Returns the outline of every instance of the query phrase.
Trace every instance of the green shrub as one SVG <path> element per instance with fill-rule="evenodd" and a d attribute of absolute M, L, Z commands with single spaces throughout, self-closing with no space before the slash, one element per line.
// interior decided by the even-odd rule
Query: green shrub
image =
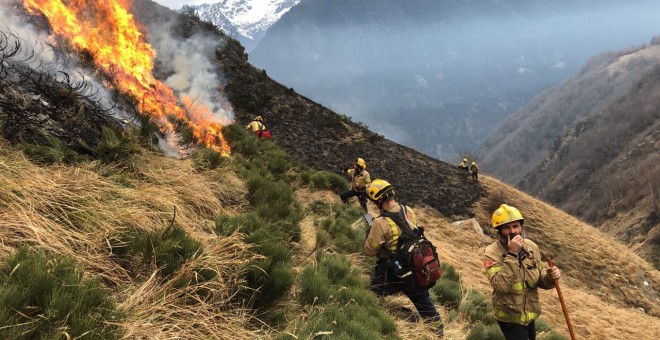
<path fill-rule="evenodd" d="M 349 183 L 346 178 L 338 174 L 327 171 L 319 171 L 310 175 L 309 183 L 311 188 L 318 189 L 332 189 L 334 192 L 339 193 L 348 189 L 349 187 Z"/>
<path fill-rule="evenodd" d="M 253 251 L 265 257 L 250 262 L 246 276 L 248 286 L 256 290 L 256 295 L 252 302 L 254 306 L 259 307 L 267 306 L 287 292 L 294 280 L 293 267 L 291 256 L 291 252 L 280 233 L 263 228 L 255 231 L 246 237 L 245 241 L 253 246 Z"/>
<path fill-rule="evenodd" d="M 465 294 L 464 302 L 459 306 L 459 312 L 467 317 L 468 321 L 471 323 L 481 322 L 486 325 L 494 324 L 496 322 L 492 314 L 492 304 L 490 299 L 482 294 L 475 290 L 471 290 Z"/>
<path fill-rule="evenodd" d="M 219 153 L 213 150 L 203 147 L 198 147 L 191 157 L 194 165 L 198 170 L 212 170 L 217 168 L 221 165 L 226 162 L 226 157 L 224 157 Z"/>
<path fill-rule="evenodd" d="M 332 238 L 335 247 L 341 250 L 352 253 L 360 252 L 364 243 L 366 236 L 365 229 L 359 228 L 353 228 L 353 223 L 363 216 L 363 211 L 356 207 L 346 207 L 342 205 L 330 204 L 320 201 L 316 201 L 309 205 L 310 211 L 323 217 L 319 218 L 315 220 L 315 225 L 329 234 Z"/>
<path fill-rule="evenodd" d="M 45 132 L 41 132 L 36 138 L 41 141 L 39 145 L 31 144 L 25 144 L 22 148 L 25 155 L 33 162 L 39 164 L 51 164 L 60 163 L 71 164 L 81 161 L 85 158 L 65 145 L 58 139 Z"/>
<path fill-rule="evenodd" d="M 459 283 L 460 283 L 460 277 L 458 272 L 455 267 L 447 263 L 443 262 L 444 263 L 441 263 L 442 274 L 442 278 Z"/>
<path fill-rule="evenodd" d="M 473 324 L 466 338 L 468 340 L 504 340 L 505 338 L 500 329 L 498 324 L 491 324 L 485 325 L 481 322 L 477 322 Z"/>
<path fill-rule="evenodd" d="M 219 235 L 227 236 L 236 231 L 249 235 L 253 232 L 262 228 L 267 228 L 268 224 L 254 212 L 250 212 L 242 215 L 234 216 L 220 216 L 215 219 L 216 231 Z"/>
<path fill-rule="evenodd" d="M 140 152 L 139 146 L 133 141 L 126 137 L 119 136 L 111 129 L 103 126 L 101 139 L 97 145 L 93 147 L 94 154 L 102 163 L 106 164 L 125 160 L 131 156 Z"/>
<path fill-rule="evenodd" d="M 266 141 L 262 141 L 262 148 L 266 149 L 263 154 L 262 158 L 267 165 L 267 168 L 269 172 L 279 178 L 292 167 L 292 162 L 288 154 L 278 147 L 275 146 L 272 142 Z"/>
<path fill-rule="evenodd" d="M 322 248 L 328 246 L 330 241 L 330 235 L 324 230 L 317 230 L 316 237 L 316 247 L 318 248 Z"/>
<path fill-rule="evenodd" d="M 300 277 L 301 285 L 301 302 L 308 310 L 310 317 L 304 321 L 299 321 L 297 327 L 300 331 L 296 336 L 300 338 L 311 338 L 319 331 L 333 331 L 331 338 L 346 339 L 397 339 L 396 326 L 391 317 L 380 308 L 376 297 L 365 289 L 367 283 L 359 278 L 359 273 L 351 268 L 350 262 L 343 256 L 325 254 L 322 250 L 315 253 L 317 265 L 305 267 Z M 294 338 L 289 334 L 281 334 L 277 339 L 289 339 Z"/>
<path fill-rule="evenodd" d="M 446 278 L 445 279 L 444 274 L 436 283 L 432 290 L 440 304 L 455 310 L 460 304 L 462 299 L 462 291 L 460 283 Z"/>
<path fill-rule="evenodd" d="M 121 323 L 122 315 L 108 296 L 101 283 L 94 279 L 86 277 L 81 270 L 77 269 L 74 259 L 64 256 L 49 256 L 40 250 L 31 250 L 22 246 L 14 255 L 10 256 L 0 271 L 0 326 L 0 339 L 63 339 L 67 338 L 86 339 L 121 339 L 123 335 L 122 328 L 117 325 Z"/>
<path fill-rule="evenodd" d="M 290 334 L 285 333 L 279 335 L 276 339 L 372 339 L 400 339 L 396 333 L 396 325 L 393 319 L 378 306 L 372 307 L 364 307 L 358 304 L 353 303 L 349 303 L 344 305 L 339 305 L 335 304 L 316 309 L 316 313 L 312 313 L 311 317 L 307 321 L 301 328 L 300 332 L 294 337 Z M 318 336 L 314 336 L 317 332 L 332 331 L 332 335 Z"/>
<path fill-rule="evenodd" d="M 154 265 L 160 269 L 160 275 L 163 277 L 168 277 L 180 269 L 183 264 L 202 254 L 203 250 L 202 244 L 189 235 L 179 226 L 175 224 L 171 228 L 161 231 L 154 231 L 150 232 L 140 231 L 132 231 L 126 232 L 118 236 L 112 251 L 120 258 L 121 263 L 130 265 L 131 262 L 129 257 L 136 257 L 140 258 L 143 265 Z M 202 279 L 206 278 L 209 274 L 201 275 Z"/>
<path fill-rule="evenodd" d="M 535 328 L 537 332 L 549 332 L 553 329 L 552 328 L 544 319 L 540 318 L 535 320 Z"/>
<path fill-rule="evenodd" d="M 300 240 L 300 228 L 299 223 L 302 218 L 301 209 L 295 198 L 295 194 L 289 185 L 283 182 L 270 180 L 259 176 L 250 176 L 247 183 L 248 191 L 248 199 L 252 205 L 256 207 L 257 214 L 263 219 L 268 222 L 277 224 L 280 228 L 284 230 L 291 240 L 296 242 Z"/>

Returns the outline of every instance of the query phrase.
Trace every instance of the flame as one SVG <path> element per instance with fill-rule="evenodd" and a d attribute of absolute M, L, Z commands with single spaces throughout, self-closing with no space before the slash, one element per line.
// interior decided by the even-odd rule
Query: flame
<path fill-rule="evenodd" d="M 142 113 L 150 116 L 160 127 L 163 132 L 172 133 L 174 128 L 167 118 L 170 114 L 188 123 L 197 141 L 225 156 L 229 156 L 230 148 L 224 139 L 221 132 L 222 125 L 209 109 L 203 105 L 195 105 L 193 99 L 186 97 L 182 98 L 182 104 L 189 109 L 185 110 L 178 103 L 172 89 L 156 79 L 153 75 L 155 52 L 145 40 L 132 15 L 127 9 L 131 6 L 128 0 L 23 0 L 24 7 L 31 13 L 42 13 L 49 21 L 54 32 L 69 39 L 72 45 L 79 50 L 86 50 L 93 54 L 96 65 L 112 77 L 119 88 L 140 100 L 138 108 Z"/>

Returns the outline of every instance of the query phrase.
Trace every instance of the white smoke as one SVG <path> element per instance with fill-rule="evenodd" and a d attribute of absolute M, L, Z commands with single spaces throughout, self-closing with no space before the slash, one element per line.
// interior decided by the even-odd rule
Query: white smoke
<path fill-rule="evenodd" d="M 160 70 L 170 74 L 165 81 L 165 84 L 172 88 L 180 99 L 187 96 L 194 100 L 195 105 L 205 105 L 214 115 L 206 118 L 224 125 L 231 124 L 234 120 L 232 107 L 222 91 L 221 77 L 217 66 L 213 65 L 211 58 L 221 43 L 217 41 L 217 37 L 204 36 L 200 34 L 194 35 L 184 40 L 173 37 L 170 33 L 171 23 L 165 24 L 160 23 L 159 27 L 150 29 L 148 37 L 149 42 L 157 53 L 157 59 L 160 64 Z"/>
<path fill-rule="evenodd" d="M 16 60 L 23 60 L 28 67 L 33 68 L 37 68 L 41 66 L 48 66 L 52 64 L 55 58 L 53 51 L 48 45 L 49 42 L 48 35 L 36 32 L 34 27 L 24 22 L 22 18 L 16 15 L 10 0 L 0 0 L 0 31 L 6 35 L 7 43 L 13 47 L 15 43 L 19 43 L 22 47 L 17 55 L 11 59 Z"/>
<path fill-rule="evenodd" d="M 130 114 L 121 110 L 115 105 L 114 98 L 110 90 L 95 78 L 90 71 L 80 67 L 74 54 L 67 51 L 58 51 L 57 48 L 61 48 L 51 36 L 39 31 L 33 26 L 25 21 L 24 17 L 16 14 L 15 1 L 9 0 L 0 0 L 0 34 L 2 34 L 2 44 L 6 43 L 9 50 L 16 46 L 20 46 L 16 55 L 4 61 L 5 65 L 18 68 L 30 69 L 50 75 L 60 82 L 67 82 L 67 76 L 70 82 L 79 84 L 86 83 L 85 94 L 93 94 L 92 99 L 96 100 L 108 113 L 121 120 L 130 119 Z"/>

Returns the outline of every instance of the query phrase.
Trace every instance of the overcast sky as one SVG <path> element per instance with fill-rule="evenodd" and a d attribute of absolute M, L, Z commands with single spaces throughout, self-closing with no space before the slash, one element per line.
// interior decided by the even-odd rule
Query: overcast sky
<path fill-rule="evenodd" d="M 184 5 L 197 5 L 205 3 L 213 3 L 216 1 L 210 0 L 152 0 L 160 4 L 168 7 L 174 9 L 179 9 Z"/>

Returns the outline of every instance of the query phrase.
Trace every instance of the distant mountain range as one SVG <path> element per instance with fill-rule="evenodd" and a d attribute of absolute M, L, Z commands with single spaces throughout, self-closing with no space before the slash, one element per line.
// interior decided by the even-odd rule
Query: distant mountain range
<path fill-rule="evenodd" d="M 225 0 L 214 3 L 191 6 L 202 20 L 211 22 L 230 36 L 240 41 L 246 48 L 249 51 L 256 46 L 267 30 L 283 15 L 292 7 L 299 3 L 302 0 Z"/>
<path fill-rule="evenodd" d="M 610 0 L 579 1 L 565 0 L 524 1 L 520 0 L 476 1 L 421 0 L 417 1 L 383 0 L 307 0 L 294 7 L 270 28 L 259 44 L 249 55 L 250 62 L 278 81 L 338 112 L 365 123 L 373 130 L 400 143 L 413 147 L 431 156 L 456 163 L 485 139 L 506 117 L 519 109 L 540 92 L 564 81 L 575 73 L 592 56 L 607 50 L 642 44 L 658 33 L 657 18 L 660 14 L 660 2 L 649 0 L 626 2 Z"/>

